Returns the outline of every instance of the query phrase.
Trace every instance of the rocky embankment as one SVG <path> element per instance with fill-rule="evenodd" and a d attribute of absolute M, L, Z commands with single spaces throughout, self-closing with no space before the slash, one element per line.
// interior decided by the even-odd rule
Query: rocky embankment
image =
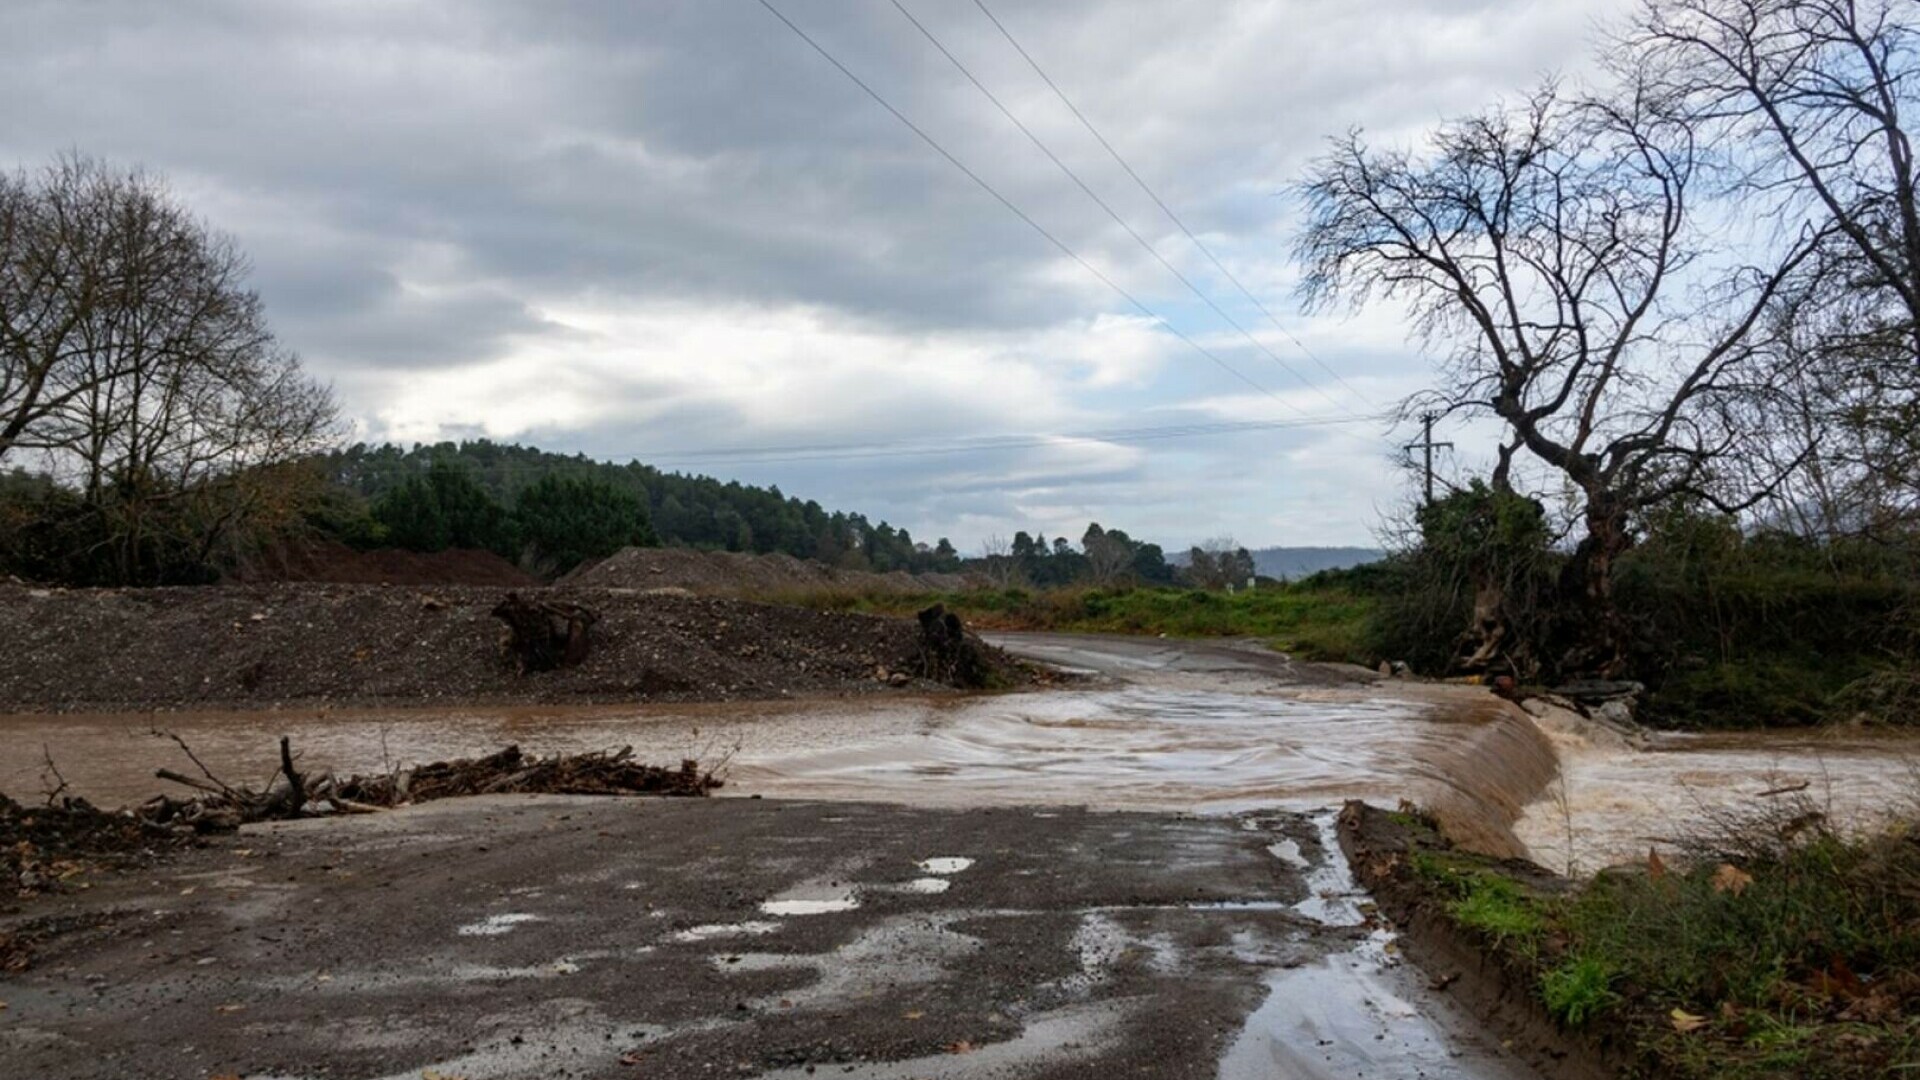
<path fill-rule="evenodd" d="M 597 614 L 586 659 L 561 670 L 522 674 L 502 651 L 503 624 L 490 613 L 509 592 L 503 588 L 280 584 L 189 588 L 64 590 L 0 585 L 0 636 L 9 660 L 0 667 L 0 711 L 67 711 L 399 703 L 704 700 L 866 692 L 913 686 L 932 690 L 921 626 L 911 620 L 817 611 L 735 600 L 583 587 L 532 590 L 525 594 L 585 606 Z M 1001 684 L 1023 678 L 1014 662 L 976 642 Z"/>

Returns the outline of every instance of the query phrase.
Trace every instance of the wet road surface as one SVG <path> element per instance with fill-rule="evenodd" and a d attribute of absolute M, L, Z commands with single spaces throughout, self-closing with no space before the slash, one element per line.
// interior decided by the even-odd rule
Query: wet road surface
<path fill-rule="evenodd" d="M 510 740 L 538 752 L 632 744 L 645 759 L 730 756 L 728 798 L 679 802 L 534 798 L 455 800 L 372 817 L 256 828 L 145 876 L 116 878 L 58 900 L 52 913 L 81 928 L 54 938 L 35 970 L 0 983 L 0 1076 L 461 1078 L 685 1076 L 1218 1077 L 1414 1077 L 1497 1080 L 1541 1075 L 1481 1040 L 1445 996 L 1398 962 L 1391 934 L 1374 924 L 1329 836 L 1331 807 L 1347 797 L 1438 806 L 1454 830 L 1492 849 L 1550 848 L 1569 820 L 1580 852 L 1609 852 L 1654 827 L 1649 816 L 1707 777 L 1744 798 L 1767 747 L 1733 740 L 1640 752 L 1590 730 L 1542 728 L 1477 689 L 1383 683 L 1364 673 L 1292 663 L 1258 646 L 1009 634 L 1002 645 L 1090 676 L 1065 690 L 980 697 L 645 707 L 408 710 L 162 715 L 217 770 L 251 778 L 269 774 L 277 735 L 290 734 L 308 766 L 350 772 L 491 750 Z M 156 791 L 153 717 L 0 717 L 0 790 L 33 790 L 44 745 L 76 788 L 110 803 Z M 1887 749 L 1825 760 L 1895 762 Z"/>
<path fill-rule="evenodd" d="M 1449 699 L 1381 695 L 1367 675 L 1291 665 L 1266 650 L 1105 639 L 1009 639 L 1009 646 L 1095 675 L 1071 690 L 983 698 L 660 710 L 411 710 L 387 713 L 163 716 L 217 768 L 271 768 L 253 755 L 284 731 L 310 756 L 344 770 L 379 767 L 401 745 L 413 759 L 484 750 L 509 737 L 539 751 L 632 742 L 648 757 L 730 748 L 733 792 L 781 798 L 690 800 L 459 799 L 371 817 L 256 828 L 141 878 L 116 878 L 62 900 L 60 916 L 86 927 L 55 938 L 36 969 L 0 988 L 0 1073 L 55 1077 L 462 1077 L 795 1075 L 1009 1077 L 1135 1076 L 1520 1078 L 1536 1075 L 1474 1035 L 1474 1026 L 1396 960 L 1390 935 L 1373 924 L 1331 839 L 1331 814 L 1299 812 L 1357 794 L 1446 793 L 1465 753 L 1532 732 Z M 155 747 L 144 717 L 11 718 L 0 721 L 9 748 L 45 744 L 77 786 L 144 794 Z M 1533 792 L 1515 788 L 1483 812 L 1506 821 Z"/>

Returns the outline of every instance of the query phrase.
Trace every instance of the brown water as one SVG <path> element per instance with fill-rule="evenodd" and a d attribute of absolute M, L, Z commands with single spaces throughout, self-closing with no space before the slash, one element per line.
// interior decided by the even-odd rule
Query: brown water
<path fill-rule="evenodd" d="M 1484 713 L 1461 714 L 1420 702 L 1321 695 L 1223 693 L 1145 685 L 970 699 L 902 699 L 689 707 L 455 708 L 227 713 L 0 716 L 0 790 L 26 794 L 40 787 L 44 747 L 75 792 L 106 805 L 135 801 L 173 786 L 152 775 L 159 764 L 192 773 L 195 767 L 172 742 L 151 733 L 155 723 L 178 735 L 222 779 L 260 783 L 275 770 L 277 738 L 289 736 L 305 768 L 351 773 L 489 751 L 511 741 L 540 753 L 632 745 L 644 760 L 723 762 L 727 794 L 891 801 L 928 805 L 1057 804 L 1218 812 L 1272 806 L 1312 809 L 1354 798 L 1454 802 L 1493 794 L 1510 818 L 1550 775 L 1551 759 L 1524 722 Z M 1487 768 L 1518 755 L 1532 759 L 1519 789 L 1507 790 Z"/>
<path fill-rule="evenodd" d="M 1920 740 L 1759 736 L 1663 739 L 1641 751 L 1583 723 L 1539 724 L 1476 689 L 1345 682 L 1291 667 L 1269 652 L 1151 642 L 1021 636 L 1005 641 L 1020 652 L 1097 674 L 1079 688 L 988 697 L 826 700 L 693 706 L 435 707 L 282 712 L 0 716 L 0 789 L 20 796 L 39 789 L 46 749 L 74 790 L 106 805 L 138 800 L 170 786 L 152 777 L 157 765 L 193 771 L 180 749 L 150 731 L 156 722 L 181 736 L 218 775 L 258 784 L 275 769 L 278 737 L 289 735 L 306 768 L 351 773 L 487 752 L 511 741 L 538 753 L 631 745 L 646 760 L 720 762 L 731 794 L 958 805 L 1075 804 L 1106 808 L 1223 812 L 1266 807 L 1318 809 L 1355 797 L 1390 806 L 1404 800 L 1434 808 L 1454 835 L 1492 853 L 1530 853 L 1550 866 L 1586 869 L 1639 855 L 1701 809 L 1750 804 L 1761 791 L 1801 781 L 1839 817 L 1855 821 L 1914 790 Z M 1398 1075 L 1490 1080 L 1524 1074 L 1499 1054 L 1478 1052 L 1445 998 L 1398 965 L 1389 934 L 1378 930 L 1322 963 L 1273 971 L 1269 992 L 1221 1061 L 1222 1077 Z M 1361 932 L 1355 887 L 1321 812 L 1326 862 L 1314 867 L 1276 846 L 1275 857 L 1307 870 L 1314 893 L 1301 915 Z"/>
<path fill-rule="evenodd" d="M 1913 812 L 1920 797 L 1920 735 L 1839 729 L 1804 732 L 1750 732 L 1704 735 L 1670 734 L 1657 736 L 1643 749 L 1630 748 L 1598 731 L 1556 731 L 1552 737 L 1561 773 L 1523 813 L 1514 830 L 1539 863 L 1562 872 L 1589 873 L 1609 865 L 1645 859 L 1650 848 L 1671 850 L 1682 836 L 1709 815 L 1750 812 L 1782 798 L 1809 799 L 1842 828 L 1873 827 L 1893 812 Z"/>
<path fill-rule="evenodd" d="M 174 787 L 152 775 L 157 766 L 196 771 L 176 745 L 151 733 L 156 723 L 181 736 L 217 775 L 260 784 L 276 767 L 277 739 L 289 735 L 305 767 L 345 774 L 488 752 L 510 742 L 539 753 L 632 746 L 643 759 L 673 763 L 686 756 L 719 765 L 728 782 L 723 794 L 890 801 L 930 805 L 1080 804 L 1101 808 L 1225 812 L 1265 807 L 1314 809 L 1361 797 L 1389 807 L 1405 800 L 1433 808 L 1457 837 L 1490 853 L 1529 853 L 1553 869 L 1588 870 L 1643 855 L 1703 810 L 1751 806 L 1760 791 L 1798 784 L 1843 822 L 1861 822 L 1920 794 L 1920 739 L 1831 733 L 1661 737 L 1648 749 L 1632 749 L 1592 726 L 1547 723 L 1547 731 L 1475 689 L 1332 681 L 1258 650 L 1127 639 L 1010 635 L 1003 642 L 1022 653 L 1099 675 L 1085 687 L 977 698 L 879 698 L 660 706 L 436 707 L 337 710 L 0 716 L 0 791 L 27 796 L 41 789 L 45 748 L 75 792 L 112 806 Z"/>

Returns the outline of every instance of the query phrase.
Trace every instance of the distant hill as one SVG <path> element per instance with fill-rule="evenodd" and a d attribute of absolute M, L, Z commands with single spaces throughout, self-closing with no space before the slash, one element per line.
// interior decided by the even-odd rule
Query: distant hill
<path fill-rule="evenodd" d="M 1386 552 L 1376 549 L 1352 547 L 1270 547 L 1251 551 L 1259 574 L 1272 578 L 1296 580 L 1324 570 L 1339 569 L 1375 562 L 1385 558 Z"/>
<path fill-rule="evenodd" d="M 929 545 L 917 543 L 909 532 L 855 513 L 826 510 L 814 501 L 788 497 L 776 487 L 763 488 L 701 476 L 663 472 L 636 461 L 618 464 L 481 439 L 410 447 L 358 444 L 320 459 L 329 478 L 367 499 L 377 499 L 441 461 L 465 470 L 495 501 L 509 506 L 521 491 L 547 476 L 589 477 L 636 494 L 644 503 L 653 529 L 663 545 L 764 554 L 778 552 L 844 569 L 914 573 L 958 571 L 960 555 L 944 537 Z"/>

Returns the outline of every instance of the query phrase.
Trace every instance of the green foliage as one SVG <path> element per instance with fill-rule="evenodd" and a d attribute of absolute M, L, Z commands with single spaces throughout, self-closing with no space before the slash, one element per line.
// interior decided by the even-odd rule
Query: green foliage
<path fill-rule="evenodd" d="M 1447 905 L 1448 912 L 1458 922 L 1481 932 L 1500 943 L 1511 941 L 1532 943 L 1545 928 L 1545 921 L 1530 898 L 1513 881 L 1488 873 L 1470 873 L 1458 876 L 1461 895 Z"/>
<path fill-rule="evenodd" d="M 1615 563 L 1614 597 L 1631 630 L 1628 676 L 1649 686 L 1641 720 L 1670 727 L 1741 727 L 1808 724 L 1857 716 L 1902 723 L 1920 720 L 1920 651 L 1915 616 L 1920 607 L 1920 537 L 1887 536 L 1874 543 L 1846 540 L 1818 543 L 1779 533 L 1743 531 L 1729 517 L 1673 504 L 1639 522 L 1639 542 Z M 1472 639 L 1477 599 L 1499 613 L 1508 635 L 1503 652 L 1538 663 L 1531 680 L 1549 684 L 1572 674 L 1554 668 L 1574 628 L 1565 624 L 1582 606 L 1561 595 L 1559 578 L 1566 556 L 1551 548 L 1537 505 L 1475 485 L 1422 511 L 1423 546 L 1370 566 L 1318 575 L 1309 583 L 1375 599 L 1360 640 L 1360 658 L 1406 660 L 1421 674 L 1451 674 Z"/>
<path fill-rule="evenodd" d="M 1277 584 L 1231 594 L 1173 588 L 1089 588 L 1034 591 L 1018 588 L 916 596 L 885 594 L 808 593 L 785 598 L 811 606 L 906 615 L 937 599 L 970 623 L 986 628 L 1164 635 L 1180 637 L 1258 637 L 1268 639 L 1276 648 L 1307 659 L 1350 661 L 1363 659 L 1361 636 L 1373 600 L 1337 590 L 1294 584 Z"/>
<path fill-rule="evenodd" d="M 1902 661 L 1913 644 L 1905 616 L 1920 598 L 1920 587 L 1912 571 L 1920 544 L 1869 544 L 1844 540 L 1821 544 L 1778 533 L 1743 534 L 1722 516 L 1671 508 L 1650 521 L 1644 541 L 1620 560 L 1615 593 L 1635 627 L 1634 671 L 1652 687 L 1648 716 L 1674 726 L 1737 726 L 1814 723 L 1832 716 L 1847 689 Z"/>
<path fill-rule="evenodd" d="M 603 558 L 627 546 L 650 546 L 657 543 L 637 495 L 591 478 L 547 476 L 521 492 L 513 511 L 519 536 L 528 547 L 532 560 L 550 573 L 562 573 L 589 559 Z"/>
<path fill-rule="evenodd" d="M 1616 974 L 1608 963 L 1596 957 L 1581 956 L 1572 958 L 1545 972 L 1541 979 L 1541 994 L 1550 1014 L 1568 1027 L 1580 1028 L 1619 1002 L 1619 996 L 1611 989 Z"/>
<path fill-rule="evenodd" d="M 372 505 L 372 516 L 386 531 L 386 538 L 394 545 L 415 551 L 434 552 L 453 548 L 490 550 L 511 557 L 517 550 L 513 518 L 464 470 L 448 462 L 435 462 L 424 477 L 416 476 L 391 489 Z"/>
<path fill-rule="evenodd" d="M 338 482 L 381 504 L 435 463 L 459 468 L 499 506 L 515 505 L 522 492 L 550 477 L 589 480 L 636 497 L 659 543 L 670 546 L 762 553 L 780 552 L 848 569 L 921 572 L 957 570 L 961 557 L 948 541 L 923 546 L 906 530 L 873 523 L 858 513 L 829 512 L 816 503 L 786 496 L 780 490 L 660 471 L 635 461 L 621 465 L 484 440 L 411 447 L 357 445 L 323 459 L 327 471 Z"/>

